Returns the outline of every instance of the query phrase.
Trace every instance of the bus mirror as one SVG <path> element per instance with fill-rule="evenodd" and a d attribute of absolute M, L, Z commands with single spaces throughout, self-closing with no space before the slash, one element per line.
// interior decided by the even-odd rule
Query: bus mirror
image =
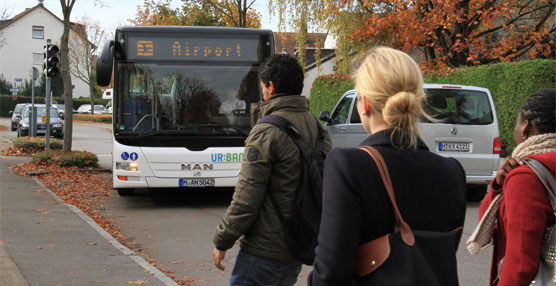
<path fill-rule="evenodd" d="M 110 83 L 112 71 L 113 64 L 114 46 L 114 40 L 107 40 L 104 45 L 101 54 L 97 59 L 96 68 L 97 84 L 101 86 L 106 86 Z"/>

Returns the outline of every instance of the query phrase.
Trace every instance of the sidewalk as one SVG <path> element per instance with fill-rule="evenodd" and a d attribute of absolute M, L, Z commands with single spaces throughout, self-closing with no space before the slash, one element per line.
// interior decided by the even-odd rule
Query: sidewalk
<path fill-rule="evenodd" d="M 88 217 L 74 207 L 61 202 L 57 196 L 42 187 L 39 181 L 31 177 L 23 177 L 16 174 L 11 170 L 11 166 L 27 161 L 29 157 L 12 157 L 0 156 L 0 286 L 37 285 L 128 285 L 133 284 L 156 285 L 178 285 L 144 260 L 117 242 Z"/>

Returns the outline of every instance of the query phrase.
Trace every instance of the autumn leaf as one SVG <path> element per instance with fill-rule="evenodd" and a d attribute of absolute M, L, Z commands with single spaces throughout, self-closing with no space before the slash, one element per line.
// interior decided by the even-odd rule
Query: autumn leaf
<path fill-rule="evenodd" d="M 128 284 L 139 285 L 146 284 L 149 282 L 142 280 L 137 280 L 135 281 L 127 281 Z"/>

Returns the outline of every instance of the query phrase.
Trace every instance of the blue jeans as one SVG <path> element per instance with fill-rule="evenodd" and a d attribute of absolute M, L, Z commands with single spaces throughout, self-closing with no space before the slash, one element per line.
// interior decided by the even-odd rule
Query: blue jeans
<path fill-rule="evenodd" d="M 249 286 L 253 285 L 270 286 L 291 286 L 295 284 L 299 273 L 300 273 L 302 265 L 298 262 L 290 262 L 288 263 L 254 256 L 247 253 L 240 249 L 230 278 L 230 286 Z"/>

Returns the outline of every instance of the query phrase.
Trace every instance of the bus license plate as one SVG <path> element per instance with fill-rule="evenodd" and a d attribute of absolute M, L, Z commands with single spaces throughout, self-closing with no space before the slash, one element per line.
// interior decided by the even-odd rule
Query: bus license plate
<path fill-rule="evenodd" d="M 470 144 L 468 143 L 455 143 L 439 142 L 438 145 L 439 151 L 443 151 L 447 152 L 449 151 L 462 152 L 468 152 L 470 149 Z"/>
<path fill-rule="evenodd" d="M 179 186 L 182 187 L 214 187 L 215 185 L 215 179 L 213 178 L 206 178 L 192 179 L 190 178 L 184 179 L 183 178 L 179 180 Z"/>

